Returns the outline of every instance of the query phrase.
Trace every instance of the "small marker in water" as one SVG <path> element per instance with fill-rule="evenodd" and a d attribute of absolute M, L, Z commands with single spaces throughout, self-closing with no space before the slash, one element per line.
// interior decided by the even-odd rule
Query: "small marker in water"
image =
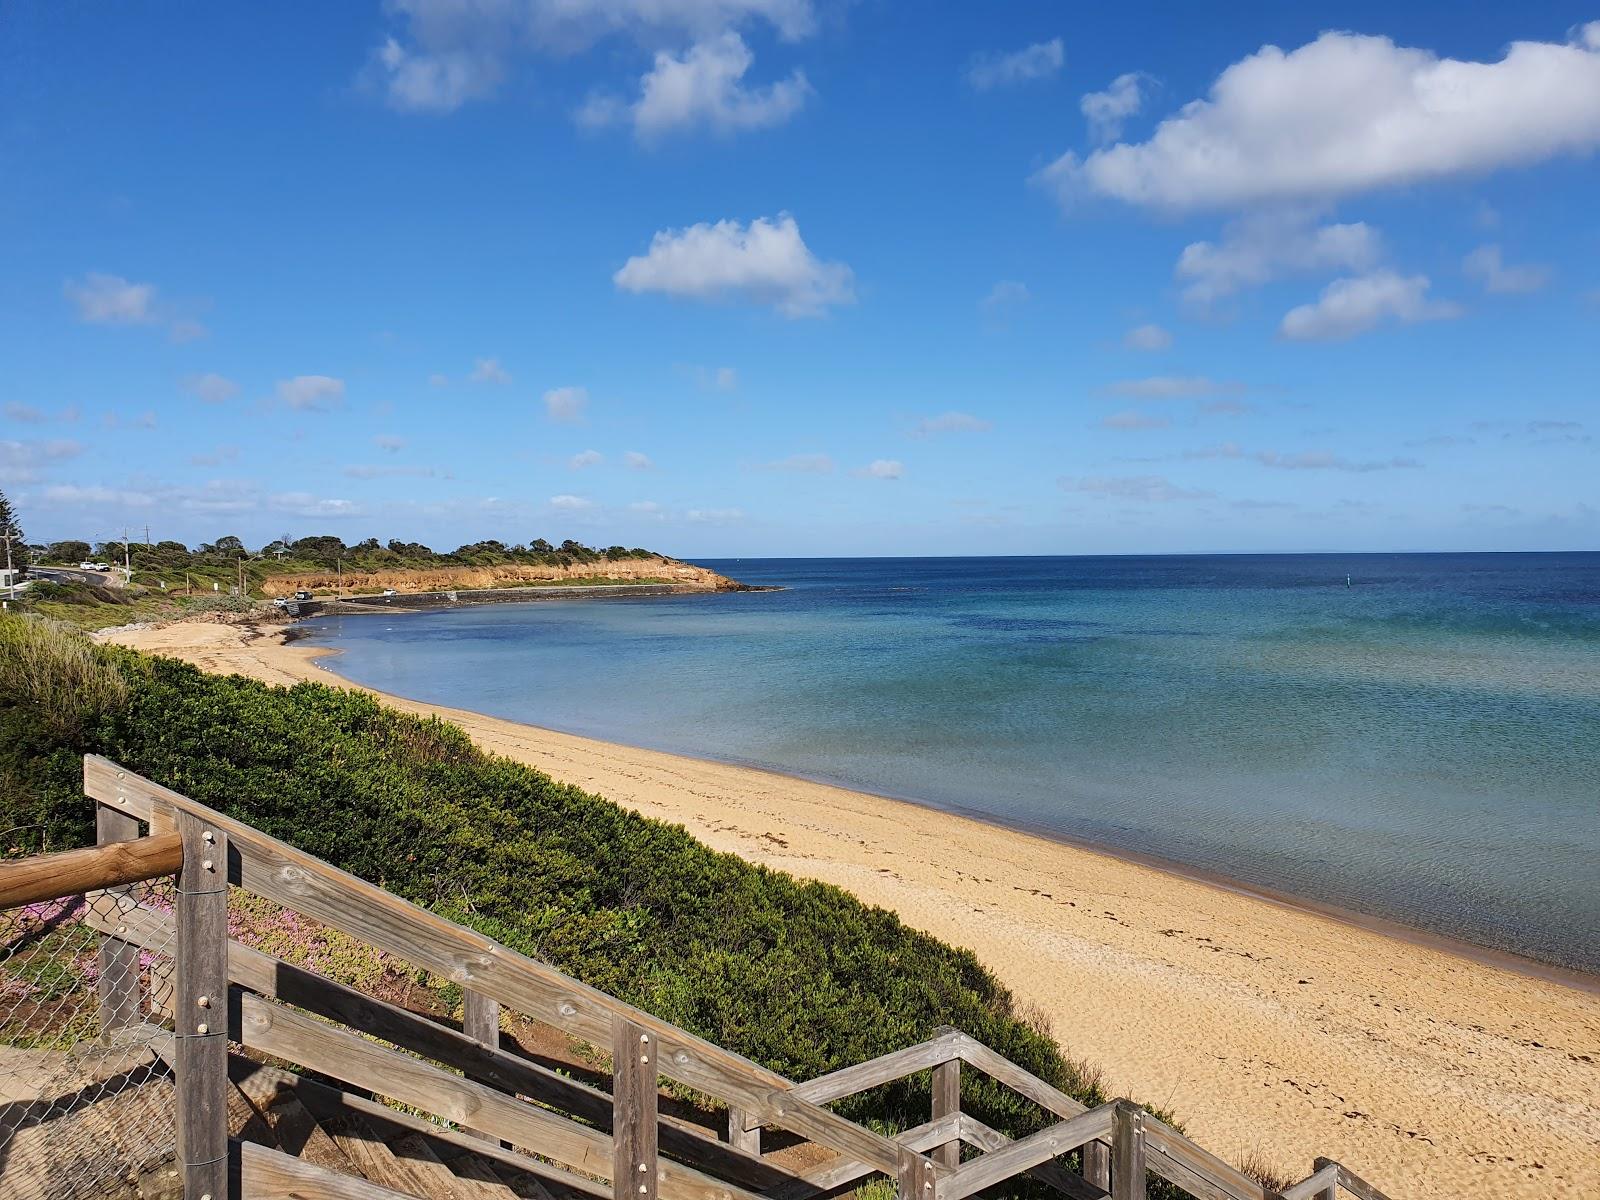
<path fill-rule="evenodd" d="M 1351 587 L 1351 575 L 1347 574 L 1346 584 L 1347 588 Z"/>

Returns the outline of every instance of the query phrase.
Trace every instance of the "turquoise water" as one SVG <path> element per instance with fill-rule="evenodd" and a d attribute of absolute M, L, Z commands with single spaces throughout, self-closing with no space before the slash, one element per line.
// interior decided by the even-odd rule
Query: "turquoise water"
<path fill-rule="evenodd" d="M 1143 853 L 1567 966 L 1600 972 L 1600 554 L 818 560 L 747 560 L 707 564 L 749 583 L 785 584 L 785 592 L 491 606 L 425 614 L 316 619 L 308 636 L 344 651 L 326 664 L 356 681 L 398 694 L 625 743 L 769 767 Z"/>

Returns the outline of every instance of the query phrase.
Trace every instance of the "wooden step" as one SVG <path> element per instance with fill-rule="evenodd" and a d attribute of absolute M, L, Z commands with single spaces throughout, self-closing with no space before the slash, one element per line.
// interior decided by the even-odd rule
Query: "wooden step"
<path fill-rule="evenodd" d="M 466 1186 L 468 1195 L 474 1200 L 517 1200 L 517 1194 L 500 1176 L 487 1161 L 480 1157 L 468 1154 L 448 1163 L 450 1168 Z"/>

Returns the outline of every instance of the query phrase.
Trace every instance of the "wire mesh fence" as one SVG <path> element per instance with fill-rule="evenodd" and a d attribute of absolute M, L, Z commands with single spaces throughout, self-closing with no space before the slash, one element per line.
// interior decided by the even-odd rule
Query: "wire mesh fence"
<path fill-rule="evenodd" d="M 0 1200 L 58 1200 L 164 1194 L 177 1184 L 172 1162 L 175 1146 L 173 1091 L 170 1071 L 175 948 L 170 931 L 137 947 L 116 937 L 135 908 L 171 913 L 173 881 L 162 879 L 107 891 L 67 897 L 0 911 Z"/>

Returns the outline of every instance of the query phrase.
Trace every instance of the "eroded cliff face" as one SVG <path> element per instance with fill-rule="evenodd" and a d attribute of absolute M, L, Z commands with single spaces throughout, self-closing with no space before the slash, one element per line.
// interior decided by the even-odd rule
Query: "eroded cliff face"
<path fill-rule="evenodd" d="M 426 569 L 397 569 L 372 572 L 343 571 L 342 577 L 332 571 L 275 576 L 262 582 L 261 591 L 269 597 L 288 596 L 301 589 L 324 594 L 342 585 L 345 592 L 389 588 L 404 592 L 482 589 L 573 579 L 595 579 L 620 583 L 663 582 L 710 591 L 739 590 L 740 584 L 705 568 L 665 558 L 654 558 L 543 565 L 510 563 L 497 566 Z"/>

